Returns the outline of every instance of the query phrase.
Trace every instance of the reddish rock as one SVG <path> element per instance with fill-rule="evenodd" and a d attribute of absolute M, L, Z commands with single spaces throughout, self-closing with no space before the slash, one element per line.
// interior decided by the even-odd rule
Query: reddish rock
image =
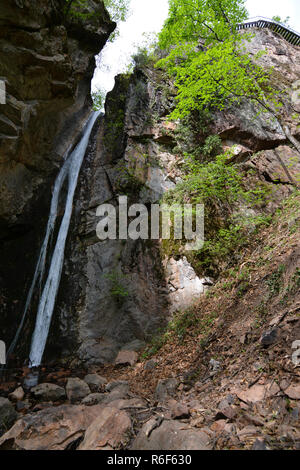
<path fill-rule="evenodd" d="M 120 365 L 124 366 L 128 365 L 132 366 L 135 365 L 138 359 L 138 354 L 134 351 L 130 351 L 122 350 L 124 351 L 120 351 L 115 361 L 115 365 Z"/>
<path fill-rule="evenodd" d="M 237 434 L 240 440 L 243 440 L 249 437 L 256 436 L 258 431 L 257 428 L 251 425 L 248 426 L 244 427 L 243 429 L 237 432 Z"/>
<path fill-rule="evenodd" d="M 218 434 L 223 431 L 227 423 L 227 420 L 217 420 L 219 421 L 215 421 L 211 426 L 210 429 Z"/>
<path fill-rule="evenodd" d="M 263 386 L 259 384 L 254 385 L 245 391 L 238 391 L 237 394 L 238 398 L 244 402 L 249 403 L 256 403 L 265 399 L 275 396 L 280 390 L 279 386 L 275 382 L 271 382 Z"/>
<path fill-rule="evenodd" d="M 300 383 L 298 384 L 293 384 L 288 387 L 284 392 L 289 398 L 297 400 L 300 400 Z"/>
<path fill-rule="evenodd" d="M 63 405 L 56 407 L 48 407 L 48 408 L 33 414 L 29 414 L 18 420 L 12 428 L 4 435 L 0 439 L 0 450 L 64 450 L 73 442 L 84 435 L 84 432 L 100 413 L 102 411 L 102 407 L 98 405 L 93 407 Z"/>
<path fill-rule="evenodd" d="M 170 408 L 171 412 L 171 417 L 174 419 L 184 419 L 189 417 L 190 416 L 190 412 L 186 404 L 180 403 L 175 401 L 171 404 Z"/>
<path fill-rule="evenodd" d="M 264 399 L 265 395 L 265 387 L 262 385 L 254 385 L 249 389 L 245 391 L 238 391 L 237 394 L 238 398 L 244 402 L 249 403 L 255 403 L 260 401 Z"/>
<path fill-rule="evenodd" d="M 79 446 L 78 450 L 111 450 L 123 448 L 128 444 L 131 436 L 131 421 L 129 416 L 126 412 L 110 407 L 104 407 L 97 417 L 86 431 L 83 442 Z"/>
<path fill-rule="evenodd" d="M 234 419 L 237 415 L 237 411 L 236 407 L 230 406 L 228 406 L 223 408 L 218 412 L 216 416 L 216 419 L 223 419 L 221 418 Z"/>

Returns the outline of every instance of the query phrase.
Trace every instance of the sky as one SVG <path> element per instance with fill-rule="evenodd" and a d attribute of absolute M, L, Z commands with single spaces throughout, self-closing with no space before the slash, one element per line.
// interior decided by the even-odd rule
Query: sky
<path fill-rule="evenodd" d="M 131 0 L 131 12 L 126 22 L 120 24 L 120 36 L 112 43 L 108 43 L 103 50 L 99 59 L 92 83 L 92 87 L 93 91 L 100 89 L 106 92 L 111 90 L 114 85 L 114 77 L 118 74 L 126 70 L 128 64 L 130 63 L 132 54 L 136 51 L 137 47 L 145 42 L 144 33 L 157 33 L 160 31 L 168 13 L 168 0 Z M 246 6 L 249 13 L 249 17 L 260 16 L 271 18 L 278 15 L 285 19 L 288 15 L 290 18 L 289 23 L 292 28 L 300 32 L 300 0 L 246 0 Z"/>

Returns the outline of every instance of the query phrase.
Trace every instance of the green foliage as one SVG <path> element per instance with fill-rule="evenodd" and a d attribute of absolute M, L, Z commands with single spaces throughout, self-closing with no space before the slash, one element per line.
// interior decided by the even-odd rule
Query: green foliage
<path fill-rule="evenodd" d="M 289 16 L 284 19 L 283 19 L 279 16 L 274 16 L 273 15 L 272 20 L 286 25 L 289 26 L 290 17 Z"/>
<path fill-rule="evenodd" d="M 222 149 L 222 141 L 220 137 L 216 135 L 212 135 L 208 137 L 207 137 L 204 144 L 202 151 L 205 157 L 214 157 L 221 153 Z"/>
<path fill-rule="evenodd" d="M 204 164 L 191 157 L 186 161 L 186 173 L 182 182 L 177 184 L 176 188 L 167 192 L 162 201 L 170 205 L 188 203 L 205 205 L 205 240 L 203 248 L 198 252 L 194 252 L 188 256 L 194 267 L 203 273 L 203 269 L 209 274 L 215 275 L 218 267 L 226 258 L 230 260 L 237 251 L 248 242 L 249 233 L 258 227 L 269 223 L 271 217 L 249 214 L 242 215 L 234 209 L 242 205 L 252 208 L 258 207 L 269 196 L 269 191 L 265 185 L 256 184 L 253 189 L 245 189 L 243 175 L 235 165 L 230 163 L 231 151 L 224 154 L 217 156 L 215 160 Z M 176 246 L 163 243 L 162 247 L 167 256 L 171 249 L 176 249 L 176 253 L 180 253 L 180 247 L 178 241 Z"/>
<path fill-rule="evenodd" d="M 92 12 L 88 10 L 87 5 L 88 7 L 88 1 L 86 0 L 65 0 L 65 15 L 76 19 L 86 20 L 92 17 L 93 13 Z"/>
<path fill-rule="evenodd" d="M 179 121 L 174 133 L 177 143 L 177 147 L 173 150 L 184 155 L 188 154 L 193 156 L 197 159 L 201 159 L 203 155 L 203 147 L 202 145 L 210 123 L 212 118 L 208 110 L 201 110 L 203 111 L 196 110 L 190 113 L 190 115 L 183 118 Z"/>
<path fill-rule="evenodd" d="M 270 294 L 271 296 L 278 295 L 281 289 L 282 285 L 282 277 L 285 271 L 285 267 L 284 265 L 280 265 L 276 271 L 271 275 L 267 281 L 267 284 L 269 288 Z"/>
<path fill-rule="evenodd" d="M 164 198 L 165 203 L 184 203 L 205 204 L 212 200 L 217 203 L 221 201 L 231 203 L 237 200 L 242 193 L 242 176 L 235 166 L 228 163 L 232 155 L 230 151 L 224 154 L 219 156 L 213 161 L 206 164 L 200 163 L 191 157 L 186 159 L 185 169 L 187 173 L 182 182 L 177 184 L 175 189 L 167 192 Z"/>
<path fill-rule="evenodd" d="M 201 334 L 206 340 L 218 316 L 218 315 L 215 311 L 202 317 L 197 308 L 191 307 L 190 309 L 177 312 L 165 328 L 158 331 L 156 335 L 152 338 L 150 343 L 142 355 L 142 359 L 146 359 L 154 355 L 171 339 L 183 342 L 188 333 L 194 336 Z"/>
<path fill-rule="evenodd" d="M 108 10 L 113 21 L 114 21 L 119 25 L 120 22 L 125 22 L 129 14 L 129 10 L 130 0 L 104 0 L 104 4 L 107 9 Z M 111 42 L 115 40 L 119 35 L 119 31 L 118 27 L 117 28 L 112 34 L 110 37 Z"/>
<path fill-rule="evenodd" d="M 127 297 L 129 296 L 129 292 L 128 291 L 124 286 L 126 279 L 127 278 L 116 270 L 115 270 L 108 274 L 104 276 L 104 277 L 110 281 L 111 285 L 110 291 L 110 295 L 115 299 L 116 299 L 117 303 L 122 304 Z"/>
<path fill-rule="evenodd" d="M 159 46 L 163 49 L 167 49 L 171 47 L 186 43 L 196 43 L 201 39 L 205 41 L 208 45 L 217 41 L 222 41 L 230 35 L 235 25 L 247 18 L 247 12 L 244 6 L 244 0 L 191 0 L 187 1 L 179 0 L 169 0 L 169 16 L 159 37 Z"/>
<path fill-rule="evenodd" d="M 151 57 L 147 48 L 145 47 L 139 47 L 137 51 L 132 57 L 135 66 L 136 66 L 140 68 L 149 65 L 151 62 Z"/>
<path fill-rule="evenodd" d="M 103 90 L 99 89 L 98 90 L 92 93 L 93 107 L 94 111 L 100 110 L 100 111 L 104 108 L 105 100 L 105 93 Z"/>
<path fill-rule="evenodd" d="M 249 34 L 240 34 L 236 29 L 236 25 L 247 17 L 243 0 L 196 0 L 187 2 L 180 0 L 170 0 L 170 11 L 169 16 L 159 37 L 159 46 L 169 51 L 167 57 L 158 61 L 157 66 L 164 68 L 174 77 L 178 92 L 177 97 L 177 107 L 171 114 L 171 118 L 176 119 L 186 117 L 192 110 L 214 109 L 222 109 L 233 103 L 239 103 L 246 98 L 258 103 L 264 109 L 270 109 L 279 106 L 277 95 L 269 82 L 269 75 L 259 66 L 255 64 L 245 48 L 245 41 L 250 39 Z M 262 50 L 258 55 L 264 54 Z"/>
<path fill-rule="evenodd" d="M 113 21 L 117 22 L 115 23 L 123 22 L 126 20 L 129 12 L 129 8 L 130 0 L 103 0 L 105 6 L 109 12 Z"/>

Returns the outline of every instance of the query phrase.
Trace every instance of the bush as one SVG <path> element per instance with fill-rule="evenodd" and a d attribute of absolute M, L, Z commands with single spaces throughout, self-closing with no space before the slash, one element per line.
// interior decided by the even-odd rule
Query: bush
<path fill-rule="evenodd" d="M 253 232 L 258 226 L 269 224 L 270 219 L 266 216 L 256 215 L 251 212 L 246 211 L 246 215 L 240 214 L 240 205 L 252 208 L 258 208 L 260 204 L 266 200 L 269 190 L 263 183 L 257 183 L 253 189 L 246 189 L 244 185 L 243 176 L 238 167 L 229 162 L 232 156 L 232 152 L 226 152 L 225 154 L 217 156 L 215 160 L 205 164 L 199 162 L 194 158 L 190 157 L 186 159 L 186 175 L 180 183 L 175 188 L 164 195 L 163 202 L 170 205 L 188 203 L 205 205 L 205 240 L 203 248 L 197 252 L 187 253 L 187 257 L 197 271 L 203 274 L 203 270 L 207 275 L 214 275 L 218 274 L 220 267 L 226 260 L 230 262 L 237 256 L 238 250 L 248 242 L 249 232 Z M 164 243 L 161 248 L 166 250 L 165 256 L 169 254 L 168 244 Z M 182 247 L 176 247 L 177 252 L 182 252 Z"/>

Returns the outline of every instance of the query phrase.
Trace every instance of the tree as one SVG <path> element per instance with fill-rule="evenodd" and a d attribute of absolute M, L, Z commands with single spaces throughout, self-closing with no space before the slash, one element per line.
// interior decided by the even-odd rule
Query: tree
<path fill-rule="evenodd" d="M 200 38 L 208 45 L 216 41 L 221 41 L 228 37 L 235 29 L 235 25 L 247 18 L 247 12 L 244 6 L 244 0 L 169 0 L 169 16 L 159 37 L 159 46 L 164 49 L 184 43 L 198 43 Z"/>
<path fill-rule="evenodd" d="M 285 17 L 287 18 L 283 19 L 279 16 L 274 16 L 273 15 L 272 20 L 286 25 L 287 26 L 291 26 L 289 25 L 290 17 Z"/>
<path fill-rule="evenodd" d="M 93 108 L 95 111 L 99 110 L 99 111 L 103 110 L 105 102 L 105 91 L 102 90 L 98 88 L 96 91 L 92 92 Z"/>
<path fill-rule="evenodd" d="M 194 111 L 201 111 L 217 109 L 221 110 L 234 103 L 238 104 L 246 99 L 254 102 L 260 111 L 268 111 L 280 123 L 279 109 L 282 105 L 279 91 L 274 89 L 270 81 L 270 74 L 257 64 L 246 50 L 246 41 L 250 40 L 253 35 L 248 33 L 240 34 L 236 26 L 248 17 L 244 4 L 244 0 L 169 0 L 170 7 L 169 15 L 159 36 L 159 48 L 166 50 L 167 56 L 158 62 L 156 66 L 164 68 L 175 78 L 175 84 L 177 88 L 177 105 L 170 118 L 177 119 L 182 119 Z M 291 137 L 288 129 L 281 126 L 282 130 L 288 139 L 299 152 L 300 144 Z M 257 59 L 266 52 L 261 51 L 256 55 Z"/>
<path fill-rule="evenodd" d="M 117 22 L 117 29 L 111 34 L 110 38 L 111 43 L 119 34 L 119 23 L 122 22 L 126 21 L 127 17 L 128 17 L 129 13 L 130 0 L 104 0 L 104 4 L 107 9 L 108 10 L 113 21 Z"/>
<path fill-rule="evenodd" d="M 253 99 L 263 107 L 278 106 L 275 92 L 269 84 L 269 76 L 264 70 L 253 62 L 249 55 L 245 52 L 244 41 L 249 39 L 249 35 L 242 35 L 238 33 L 236 25 L 248 17 L 244 5 L 244 0 L 170 0 L 170 14 L 159 37 L 159 44 L 161 48 L 167 49 L 169 53 L 167 57 L 159 61 L 158 65 L 166 68 L 175 78 L 178 91 L 177 100 L 178 105 L 172 115 L 173 118 L 180 118 L 185 116 L 195 109 L 202 110 L 208 107 L 222 109 L 233 102 L 239 102 L 245 98 Z"/>

